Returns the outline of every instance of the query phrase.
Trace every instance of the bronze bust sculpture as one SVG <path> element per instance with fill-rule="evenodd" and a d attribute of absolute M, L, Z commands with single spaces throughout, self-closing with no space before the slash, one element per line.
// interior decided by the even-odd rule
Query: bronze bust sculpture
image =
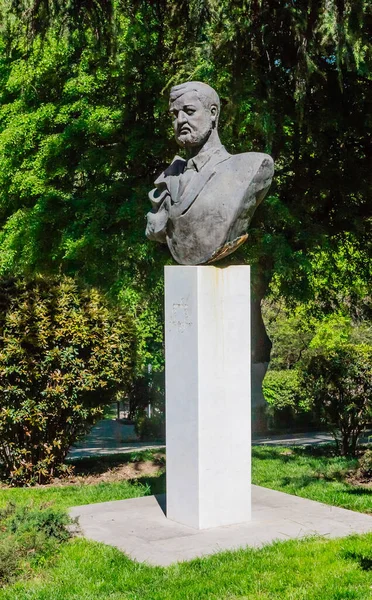
<path fill-rule="evenodd" d="M 188 161 L 176 155 L 172 162 L 156 180 L 155 187 L 149 195 L 153 210 L 147 214 L 146 236 L 150 239 L 167 244 L 174 259 L 180 264 L 193 265 L 213 262 L 231 253 L 247 239 L 247 230 L 255 210 L 268 191 L 273 175 L 273 159 L 267 154 L 252 152 L 230 155 L 221 144 L 218 134 L 218 120 L 220 109 L 219 97 L 213 88 L 201 82 L 188 82 L 172 88 L 170 94 L 170 108 L 177 143 L 188 152 Z"/>

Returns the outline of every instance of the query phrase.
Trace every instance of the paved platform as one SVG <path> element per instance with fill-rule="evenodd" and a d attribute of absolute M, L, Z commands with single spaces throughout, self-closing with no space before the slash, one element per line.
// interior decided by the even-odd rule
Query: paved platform
<path fill-rule="evenodd" d="M 285 540 L 314 535 L 319 535 L 329 538 L 347 536 L 354 533 L 372 532 L 372 516 L 331 506 L 257 486 L 252 486 L 253 517 L 251 522 L 205 530 L 196 530 L 179 524 L 166 519 L 164 512 L 165 496 L 154 496 L 75 507 L 70 510 L 71 516 L 78 517 L 82 532 L 87 538 L 117 547 L 133 559 L 153 565 L 165 566 L 222 551 L 248 547 L 259 547 L 277 540 Z"/>

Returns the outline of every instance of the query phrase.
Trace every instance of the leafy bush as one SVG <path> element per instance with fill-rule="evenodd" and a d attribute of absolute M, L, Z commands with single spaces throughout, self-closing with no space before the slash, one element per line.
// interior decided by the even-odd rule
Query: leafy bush
<path fill-rule="evenodd" d="M 372 478 L 372 450 L 367 450 L 363 455 L 359 461 L 359 468 L 360 472 L 364 477 L 368 478 Z"/>
<path fill-rule="evenodd" d="M 20 553 L 19 548 L 14 539 L 13 536 L 5 535 L 0 535 L 0 587 L 8 583 L 16 575 L 19 570 L 20 558 L 19 560 Z"/>
<path fill-rule="evenodd" d="M 343 344 L 339 346 L 327 347 L 319 347 L 304 360 L 301 367 L 302 373 L 301 377 L 304 388 L 319 408 L 323 420 L 331 430 L 340 451 L 343 455 L 355 455 L 358 440 L 361 433 L 372 416 L 372 346 L 364 345 Z"/>
<path fill-rule="evenodd" d="M 165 412 L 165 370 L 157 372 L 147 372 L 138 377 L 134 380 L 129 393 L 130 401 L 130 417 L 136 420 L 136 415 L 142 415 L 150 403 L 155 412 Z"/>
<path fill-rule="evenodd" d="M 135 430 L 137 434 L 142 441 L 155 441 L 153 440 L 161 441 L 165 439 L 165 418 L 164 413 L 159 413 L 149 417 L 144 414 L 137 417 L 135 423 Z"/>
<path fill-rule="evenodd" d="M 272 429 L 284 429 L 307 426 L 314 420 L 314 416 L 311 412 L 311 402 L 305 392 L 301 384 L 299 374 L 296 369 L 284 369 L 282 370 L 269 370 L 266 374 L 263 383 L 263 393 L 268 406 L 267 414 L 269 419 L 269 427 Z"/>
<path fill-rule="evenodd" d="M 31 280 L 0 280 L 0 392 L 2 399 L 0 413 L 0 462 L 4 476 L 13 484 L 44 482 L 64 471 L 63 461 L 70 447 L 80 436 L 84 435 L 102 414 L 104 405 L 112 401 L 114 393 L 127 388 L 131 382 L 135 361 L 134 329 L 130 320 L 123 315 L 111 311 L 96 289 L 80 289 L 75 281 L 68 277 L 56 278 L 37 277 Z"/>
<path fill-rule="evenodd" d="M 69 529 L 72 521 L 67 514 L 55 508 L 47 507 L 18 506 L 10 504 L 0 512 L 0 586 L 10 582 L 22 569 L 22 563 L 26 558 L 35 562 L 39 562 L 47 556 L 55 552 L 59 544 L 69 539 L 72 535 Z"/>
<path fill-rule="evenodd" d="M 11 515 L 7 518 L 7 528 L 11 533 L 15 533 L 19 536 L 24 536 L 28 534 L 40 534 L 50 539 L 60 542 L 66 541 L 71 536 L 66 526 L 71 523 L 71 520 L 65 512 L 57 510 L 51 507 L 47 507 L 42 509 L 38 508 L 33 509 L 28 506 L 20 506 L 14 510 Z"/>
<path fill-rule="evenodd" d="M 288 407 L 295 409 L 309 410 L 310 406 L 310 402 L 303 389 L 298 371 L 294 369 L 278 370 L 279 371 L 270 370 L 267 372 L 263 382 L 263 390 L 265 399 L 269 404 L 277 409 L 282 409 Z"/>
<path fill-rule="evenodd" d="M 130 412 L 135 424 L 135 431 L 141 440 L 165 440 L 165 371 L 159 372 L 149 372 L 136 379 L 132 387 L 130 395 Z M 151 418 L 147 414 L 147 407 L 151 405 Z"/>

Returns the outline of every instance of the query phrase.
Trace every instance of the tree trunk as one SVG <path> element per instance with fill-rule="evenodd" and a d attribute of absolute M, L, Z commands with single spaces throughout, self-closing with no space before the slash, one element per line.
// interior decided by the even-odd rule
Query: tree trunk
<path fill-rule="evenodd" d="M 263 395 L 262 388 L 262 383 L 269 364 L 272 344 L 267 334 L 265 326 L 263 321 L 261 309 L 262 296 L 253 297 L 251 301 L 251 356 L 252 360 L 251 367 L 252 412 L 252 433 L 263 433 L 267 432 L 266 402 Z"/>

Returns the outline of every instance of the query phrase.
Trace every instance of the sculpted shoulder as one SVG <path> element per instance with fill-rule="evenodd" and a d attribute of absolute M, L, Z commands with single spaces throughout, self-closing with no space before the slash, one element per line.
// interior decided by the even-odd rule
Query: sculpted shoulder
<path fill-rule="evenodd" d="M 263 198 L 262 192 L 267 191 L 273 177 L 274 171 L 274 161 L 270 156 L 264 153 L 251 152 L 232 155 L 218 165 L 216 171 L 218 174 L 217 183 L 223 182 L 224 187 L 228 187 L 229 191 L 235 189 L 235 197 L 237 202 L 239 197 L 239 190 L 245 195 L 247 190 L 256 197 L 256 206 Z"/>
<path fill-rule="evenodd" d="M 247 175 L 247 172 L 251 172 L 254 177 L 255 172 L 259 172 L 266 178 L 272 178 L 274 173 L 274 161 L 268 154 L 256 152 L 246 152 L 229 156 L 228 162 L 229 168 L 240 173 Z"/>

